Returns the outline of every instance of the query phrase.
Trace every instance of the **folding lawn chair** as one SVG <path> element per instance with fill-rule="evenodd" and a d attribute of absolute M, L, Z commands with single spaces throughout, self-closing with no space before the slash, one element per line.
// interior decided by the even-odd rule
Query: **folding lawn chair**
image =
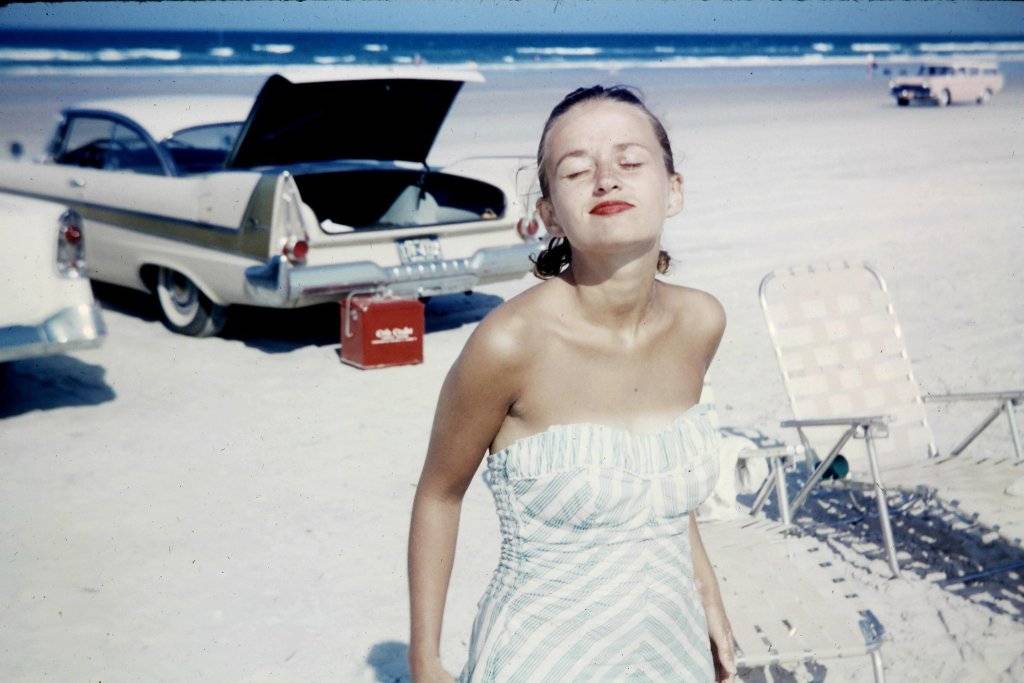
<path fill-rule="evenodd" d="M 789 507 L 796 512 L 851 438 L 864 440 L 868 470 L 864 471 L 861 460 L 851 460 L 855 479 L 870 480 L 875 491 L 881 529 L 891 570 L 900 575 L 880 468 L 913 464 L 902 476 L 925 479 L 943 463 L 958 461 L 947 469 L 983 465 L 987 470 L 982 478 L 1008 483 L 1024 475 L 1021 440 L 1013 408 L 1024 402 L 1024 390 L 935 395 L 922 398 L 909 361 L 901 331 L 884 281 L 870 265 L 841 263 L 777 270 L 763 277 L 758 293 L 795 419 L 782 422 L 781 426 L 796 428 L 801 442 L 813 456 L 812 429 L 817 443 L 832 443 Z M 939 457 L 923 402 L 992 401 L 998 404 L 944 459 Z M 972 461 L 957 457 L 1001 414 L 1006 414 L 1016 458 L 988 458 Z M 1024 518 L 1024 498 L 1005 496 L 1004 505 L 981 504 L 982 510 L 1011 520 Z M 978 487 L 974 489 L 982 501 L 1002 493 Z M 971 487 L 961 490 L 959 503 L 970 505 Z"/>
<path fill-rule="evenodd" d="M 869 656 L 876 683 L 885 681 L 880 650 L 885 629 L 848 586 L 833 564 L 824 558 L 826 551 L 813 537 L 801 537 L 789 532 L 788 510 L 784 487 L 777 488 L 782 523 L 743 516 L 724 519 L 700 519 L 702 538 L 713 566 L 732 627 L 741 669 L 752 669 L 810 661 L 827 662 L 832 659 Z M 777 481 L 783 471 L 781 459 L 802 453 L 802 446 L 785 446 L 748 430 L 722 427 L 723 436 L 741 436 L 756 446 L 739 451 L 738 459 L 765 458 L 770 465 L 766 481 Z M 734 474 L 723 469 L 715 494 L 725 499 L 729 490 L 735 504 L 735 488 L 722 478 Z M 705 383 L 699 402 L 714 405 L 713 390 Z M 787 577 L 785 590 L 779 588 L 779 576 Z M 722 463 L 731 463 L 724 453 Z"/>
<path fill-rule="evenodd" d="M 885 634 L 884 628 L 871 611 L 864 606 L 830 561 L 824 558 L 823 546 L 812 538 L 786 533 L 786 527 L 763 518 L 755 520 L 745 517 L 738 520 L 701 522 L 701 535 L 717 577 L 724 604 L 733 629 L 739 668 L 744 669 L 767 668 L 775 664 L 795 664 L 805 661 L 827 662 L 834 659 L 868 656 L 876 683 L 884 683 L 884 674 L 881 649 Z M 780 588 L 778 577 L 785 577 L 785 588 Z"/>

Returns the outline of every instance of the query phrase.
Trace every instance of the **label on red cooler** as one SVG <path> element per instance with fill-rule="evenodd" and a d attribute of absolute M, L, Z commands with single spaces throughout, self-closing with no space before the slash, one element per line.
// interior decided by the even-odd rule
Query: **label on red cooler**
<path fill-rule="evenodd" d="M 414 342 L 417 338 L 412 327 L 404 326 L 406 327 L 383 328 L 379 328 L 374 331 L 374 338 L 370 343 L 374 345 L 400 343 Z"/>

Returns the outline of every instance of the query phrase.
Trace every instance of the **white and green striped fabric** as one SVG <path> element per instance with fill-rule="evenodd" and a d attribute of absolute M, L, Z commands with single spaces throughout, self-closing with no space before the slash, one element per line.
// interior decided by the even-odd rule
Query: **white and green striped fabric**
<path fill-rule="evenodd" d="M 704 612 L 694 582 L 688 531 L 688 514 L 712 491 L 719 472 L 719 435 L 713 406 L 698 403 L 657 434 L 636 434 L 600 424 L 580 423 L 552 426 L 547 431 L 521 439 L 487 458 L 485 478 L 495 498 L 502 536 L 500 563 L 480 602 L 461 682 L 638 681 L 706 682 L 714 679 Z"/>

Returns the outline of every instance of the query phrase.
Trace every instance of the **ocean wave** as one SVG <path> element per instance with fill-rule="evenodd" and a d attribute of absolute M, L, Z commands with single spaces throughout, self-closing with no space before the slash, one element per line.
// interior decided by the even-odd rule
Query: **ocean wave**
<path fill-rule="evenodd" d="M 793 67 L 846 66 L 865 66 L 865 55 L 825 55 L 818 52 L 800 55 L 692 56 L 680 55 L 658 59 L 584 60 L 552 62 L 481 63 L 480 71 L 553 70 L 595 70 L 615 72 L 627 69 L 686 69 L 731 68 Z"/>
<path fill-rule="evenodd" d="M 313 59 L 315 63 L 321 65 L 344 64 L 354 64 L 357 60 L 356 55 L 345 55 L 340 57 L 334 56 L 315 56 Z"/>
<path fill-rule="evenodd" d="M 251 50 L 258 52 L 265 52 L 273 54 L 289 54 L 293 52 L 295 48 L 293 44 L 279 43 L 268 43 L 266 44 L 253 44 Z"/>
<path fill-rule="evenodd" d="M 615 72 L 627 69 L 684 69 L 857 66 L 863 68 L 866 63 L 866 55 L 845 55 L 810 53 L 801 55 L 766 55 L 720 56 L 671 55 L 656 58 L 616 59 L 583 59 L 564 61 L 515 60 L 510 54 L 485 62 L 437 63 L 447 69 L 503 72 L 570 69 Z M 0 74 L 7 76 L 119 76 L 179 74 L 188 75 L 267 75 L 281 71 L 281 65 L 269 63 L 244 65 L 228 62 L 198 65 L 180 64 L 93 62 L 40 64 L 34 65 L 11 63 L 5 64 L 0 60 Z M 312 64 L 288 66 L 289 71 L 308 69 L 310 73 L 329 75 L 330 69 L 343 64 L 361 68 L 355 55 L 349 54 L 341 57 L 319 56 Z M 888 54 L 877 60 L 880 65 L 920 62 L 922 55 Z M 998 62 L 1024 63 L 1024 52 L 1005 52 L 998 55 Z"/>
<path fill-rule="evenodd" d="M 95 64 L 88 66 L 63 67 L 50 65 L 0 67 L 0 76 L 67 76 L 76 77 L 101 76 L 210 75 L 215 76 L 236 75 L 240 76 L 269 75 L 283 72 L 301 78 L 307 77 L 311 79 L 318 77 L 328 81 L 338 72 L 339 66 L 310 64 L 283 66 L 279 64 L 260 64 L 156 65 L 147 66 L 137 65 L 116 66 Z M 479 63 L 470 61 L 440 65 L 446 70 L 472 72 L 481 70 Z M 351 66 L 355 69 L 365 69 L 367 74 L 387 74 L 390 68 L 411 68 L 406 67 L 363 64 Z M 342 57 L 342 63 L 351 63 L 350 56 Z"/>
<path fill-rule="evenodd" d="M 660 54 L 671 54 L 675 52 L 675 48 L 670 46 L 654 46 L 654 52 Z"/>
<path fill-rule="evenodd" d="M 917 47 L 921 52 L 985 52 L 1024 51 L 1024 41 L 996 41 L 990 42 L 978 41 L 970 42 L 919 43 Z"/>
<path fill-rule="evenodd" d="M 94 57 L 93 53 L 72 50 L 40 48 L 0 48 L 0 60 L 16 62 L 32 61 L 37 62 L 84 62 L 93 61 Z"/>
<path fill-rule="evenodd" d="M 388 47 L 386 44 L 372 43 L 367 43 L 369 44 L 364 44 L 362 49 L 367 52 L 376 53 L 384 52 L 388 51 Z"/>
<path fill-rule="evenodd" d="M 822 53 L 831 52 L 834 47 L 832 43 L 822 42 L 817 42 L 812 45 L 812 48 L 816 51 Z"/>
<path fill-rule="evenodd" d="M 209 54 L 212 56 L 222 58 L 232 57 L 235 53 L 234 49 L 230 47 L 225 47 L 214 47 L 209 50 Z"/>
<path fill-rule="evenodd" d="M 852 43 L 850 46 L 851 51 L 861 53 L 888 52 L 895 52 L 903 48 L 899 43 Z"/>
<path fill-rule="evenodd" d="M 594 56 L 603 53 L 602 48 L 592 47 L 518 47 L 514 50 L 519 54 L 540 55 L 571 56 Z"/>
<path fill-rule="evenodd" d="M 96 51 L 96 56 L 100 62 L 117 62 L 135 60 L 178 61 L 183 56 L 179 49 L 154 49 L 150 48 L 122 49 L 107 48 Z"/>

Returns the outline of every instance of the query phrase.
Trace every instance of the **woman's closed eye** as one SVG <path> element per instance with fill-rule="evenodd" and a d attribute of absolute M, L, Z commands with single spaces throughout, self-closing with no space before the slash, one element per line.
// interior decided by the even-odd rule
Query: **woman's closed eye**
<path fill-rule="evenodd" d="M 574 179 L 579 178 L 583 176 L 591 170 L 588 166 L 587 168 L 573 168 L 567 169 L 563 176 L 564 178 L 569 179 Z"/>

